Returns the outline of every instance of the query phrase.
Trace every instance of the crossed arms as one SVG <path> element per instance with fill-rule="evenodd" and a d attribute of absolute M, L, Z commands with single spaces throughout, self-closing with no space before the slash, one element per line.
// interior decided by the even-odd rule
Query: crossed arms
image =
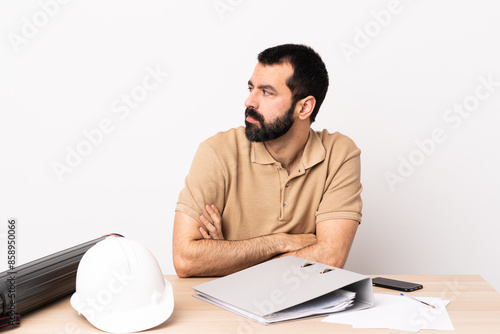
<path fill-rule="evenodd" d="M 214 223 L 210 223 L 204 215 L 199 216 L 204 228 L 194 219 L 181 212 L 176 212 L 174 221 L 173 242 L 173 258 L 176 271 L 179 277 L 202 276 L 223 276 L 244 269 L 275 257 L 292 255 L 333 266 L 342 268 L 346 260 L 359 223 L 355 220 L 345 219 L 320 221 L 316 225 L 316 234 L 295 234 L 279 233 L 261 236 L 244 240 L 233 241 L 225 240 L 223 236 L 221 217 L 216 207 L 206 205 L 206 211 Z"/>

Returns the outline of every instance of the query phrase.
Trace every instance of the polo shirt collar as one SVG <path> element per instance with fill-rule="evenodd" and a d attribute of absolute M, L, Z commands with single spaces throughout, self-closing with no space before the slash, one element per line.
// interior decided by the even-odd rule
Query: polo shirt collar
<path fill-rule="evenodd" d="M 272 164 L 277 163 L 267 150 L 263 142 L 251 142 L 251 161 L 256 163 L 263 164 Z"/>
<path fill-rule="evenodd" d="M 306 169 L 310 168 L 324 160 L 326 156 L 326 151 L 318 134 L 314 130 L 310 129 L 309 137 L 304 150 L 300 165 L 301 164 Z M 272 164 L 277 163 L 267 150 L 263 142 L 251 142 L 251 161 L 256 163 L 263 164 Z"/>
<path fill-rule="evenodd" d="M 302 158 L 302 162 L 305 169 L 308 169 L 321 162 L 326 159 L 326 151 L 321 140 L 318 133 L 310 129 L 309 137 L 304 150 Z"/>

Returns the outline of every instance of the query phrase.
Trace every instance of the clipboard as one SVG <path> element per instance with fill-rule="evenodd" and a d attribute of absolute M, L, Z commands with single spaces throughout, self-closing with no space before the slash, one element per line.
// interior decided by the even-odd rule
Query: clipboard
<path fill-rule="evenodd" d="M 232 274 L 192 287 L 196 292 L 195 297 L 221 307 L 265 325 L 315 316 L 321 316 L 333 313 L 332 308 L 323 308 L 324 303 L 335 298 L 346 297 L 350 293 L 355 295 L 349 307 L 344 310 L 356 310 L 372 307 L 374 302 L 372 282 L 371 277 L 338 268 L 292 256 L 274 259 Z M 305 308 L 310 311 L 304 313 Z"/>

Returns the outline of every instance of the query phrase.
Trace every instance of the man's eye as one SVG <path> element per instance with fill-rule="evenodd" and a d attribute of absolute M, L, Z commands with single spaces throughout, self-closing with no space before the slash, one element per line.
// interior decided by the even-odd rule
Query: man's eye
<path fill-rule="evenodd" d="M 263 94 L 266 96 L 272 95 L 272 93 L 266 90 L 263 90 Z"/>
<path fill-rule="evenodd" d="M 253 87 L 248 87 L 249 92 L 251 92 L 253 89 Z"/>

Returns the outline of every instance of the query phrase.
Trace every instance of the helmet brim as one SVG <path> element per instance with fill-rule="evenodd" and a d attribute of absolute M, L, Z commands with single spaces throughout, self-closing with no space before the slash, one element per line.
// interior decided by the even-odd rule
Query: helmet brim
<path fill-rule="evenodd" d="M 131 311 L 114 312 L 106 315 L 97 313 L 90 317 L 83 314 L 93 326 L 103 331 L 114 333 L 126 333 L 142 331 L 158 326 L 167 320 L 172 314 L 174 307 L 173 289 L 170 283 L 164 277 L 165 287 L 163 293 L 157 298 L 158 302 L 153 302 L 149 305 L 138 309 L 134 307 L 134 300 L 130 301 Z M 83 304 L 76 291 L 71 297 L 70 302 L 74 309 L 81 313 L 81 306 Z"/>

